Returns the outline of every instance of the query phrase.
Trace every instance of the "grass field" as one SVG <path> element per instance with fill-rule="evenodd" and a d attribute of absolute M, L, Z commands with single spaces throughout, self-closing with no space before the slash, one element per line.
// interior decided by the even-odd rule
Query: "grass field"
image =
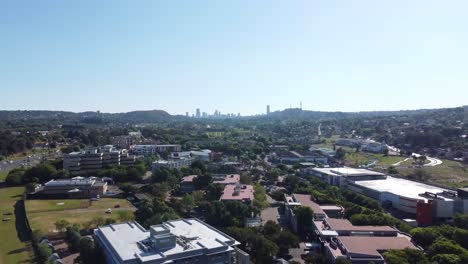
<path fill-rule="evenodd" d="M 8 173 L 6 172 L 0 172 L 0 183 L 5 181 L 5 177 L 6 178 Z"/>
<path fill-rule="evenodd" d="M 428 182 L 432 183 L 436 183 L 442 185 L 452 188 L 458 188 L 468 186 L 468 167 L 459 162 L 447 160 L 443 160 L 442 164 L 437 166 L 431 167 L 414 168 L 396 167 L 400 174 L 404 176 L 407 176 L 414 173 L 416 169 L 417 170 L 423 170 L 431 175 Z"/>
<path fill-rule="evenodd" d="M 2 219 L 8 217 L 12 219 L 9 221 L 1 221 L 0 224 L 0 264 L 19 263 L 33 263 L 33 251 L 29 239 L 26 234 L 26 229 L 24 228 L 17 233 L 17 226 L 15 212 L 15 203 L 19 200 L 24 191 L 24 187 L 12 187 L 8 188 L 0 188 L 0 211 Z M 6 213 L 12 215 L 3 215 Z M 18 227 L 22 228 L 19 224 Z"/>
<path fill-rule="evenodd" d="M 26 201 L 26 209 L 30 225 L 32 230 L 40 229 L 45 233 L 52 234 L 57 232 L 55 229 L 55 222 L 58 220 L 65 220 L 73 224 L 77 223 L 84 227 L 94 227 L 92 221 L 97 217 L 101 217 L 105 219 L 111 218 L 117 221 L 125 221 L 129 214 L 133 215 L 133 212 L 137 209 L 125 199 L 103 198 L 98 201 L 92 202 L 85 199 L 78 199 L 72 200 L 68 199 L 56 200 L 30 200 Z M 112 208 L 112 214 L 106 214 L 105 211 L 108 208 Z M 116 204 L 120 206 L 120 208 L 115 208 Z M 127 214 L 124 216 L 121 214 Z"/>

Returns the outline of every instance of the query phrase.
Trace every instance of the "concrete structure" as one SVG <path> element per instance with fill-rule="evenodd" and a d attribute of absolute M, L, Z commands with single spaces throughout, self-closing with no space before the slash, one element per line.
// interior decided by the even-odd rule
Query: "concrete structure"
<path fill-rule="evenodd" d="M 104 195 L 107 191 L 107 182 L 101 180 L 93 177 L 89 178 L 79 179 L 71 179 L 51 180 L 38 189 L 35 193 L 31 194 L 31 198 L 93 198 Z"/>
<path fill-rule="evenodd" d="M 249 255 L 236 247 L 241 244 L 229 236 L 197 219 L 181 219 L 166 222 L 160 225 L 151 226 L 148 231 L 135 222 L 129 222 L 100 227 L 94 230 L 98 243 L 102 246 L 106 259 L 106 263 L 111 264 L 135 264 L 139 263 L 150 264 L 163 264 L 202 263 L 211 264 L 224 263 L 249 264 Z"/>
<path fill-rule="evenodd" d="M 375 237 L 353 236 L 338 236 L 330 239 L 328 243 L 326 243 L 324 247 L 326 256 L 330 263 L 334 263 L 337 258 L 346 258 L 353 264 L 366 264 L 371 263 L 380 264 L 384 264 L 385 262 L 382 254 L 386 251 L 393 249 L 404 249 L 408 248 L 413 249 L 417 249 L 411 241 L 406 237 Z"/>
<path fill-rule="evenodd" d="M 314 221 L 314 230 L 316 242 L 320 244 L 322 249 L 330 263 L 334 263 L 337 258 L 346 258 L 354 264 L 366 264 L 371 262 L 383 264 L 384 260 L 382 254 L 384 252 L 391 249 L 403 249 L 408 248 L 415 249 L 417 248 L 411 241 L 410 237 L 389 226 L 356 226 L 345 219 L 340 219 L 326 218 L 321 221 Z"/>
<path fill-rule="evenodd" d="M 130 147 L 130 152 L 137 155 L 146 156 L 150 156 L 155 155 L 159 153 L 170 152 L 180 152 L 181 150 L 181 145 L 169 144 L 167 145 L 134 145 Z"/>
<path fill-rule="evenodd" d="M 101 147 L 93 148 L 88 148 L 82 151 L 74 152 L 64 155 L 63 160 L 63 168 L 67 171 L 72 174 L 83 174 L 95 172 L 102 169 L 107 166 L 118 165 L 122 165 L 131 166 L 136 162 L 136 157 L 129 155 L 126 150 L 118 150 L 111 145 L 106 145 Z M 122 159 L 124 162 L 120 163 Z"/>
<path fill-rule="evenodd" d="M 254 197 L 254 190 L 252 185 L 243 185 L 239 184 L 235 185 L 227 184 L 229 185 L 225 185 L 225 187 L 220 199 L 222 201 L 239 201 L 250 204 L 253 201 Z"/>
<path fill-rule="evenodd" d="M 192 158 L 196 160 L 207 161 L 211 161 L 212 159 L 212 151 L 207 149 L 199 151 L 193 151 L 175 152 L 171 153 L 171 157 L 172 159 L 183 158 Z"/>
<path fill-rule="evenodd" d="M 185 167 L 190 167 L 192 163 L 193 159 L 189 158 L 179 158 L 181 159 L 162 160 L 154 161 L 152 164 L 152 169 L 153 173 L 158 169 L 163 167 L 171 169 L 179 169 Z"/>
<path fill-rule="evenodd" d="M 238 174 L 230 174 L 226 175 L 217 175 L 213 176 L 213 183 L 217 184 L 228 185 L 236 185 L 240 183 L 240 175 Z"/>
<path fill-rule="evenodd" d="M 348 183 L 348 188 L 352 190 L 378 200 L 383 204 L 388 204 L 401 211 L 415 215 L 419 224 L 425 225 L 430 224 L 424 216 L 430 214 L 433 218 L 444 219 L 452 218 L 455 213 L 468 213 L 468 197 L 464 196 L 462 192 L 456 192 L 446 189 L 418 182 L 387 176 L 386 179 L 358 181 Z"/>
<path fill-rule="evenodd" d="M 325 154 L 324 156 L 320 151 L 310 151 L 304 152 L 291 151 L 287 152 L 281 153 L 277 155 L 280 162 L 280 163 L 287 164 L 292 164 L 300 162 L 310 162 L 317 163 L 328 164 L 328 158 Z"/>
<path fill-rule="evenodd" d="M 341 186 L 345 185 L 347 180 L 353 181 L 362 180 L 384 179 L 387 177 L 385 174 L 369 170 L 363 169 L 356 169 L 348 167 L 344 167 L 342 168 L 313 168 L 309 171 L 312 175 L 327 183 L 331 185 L 337 186 Z"/>

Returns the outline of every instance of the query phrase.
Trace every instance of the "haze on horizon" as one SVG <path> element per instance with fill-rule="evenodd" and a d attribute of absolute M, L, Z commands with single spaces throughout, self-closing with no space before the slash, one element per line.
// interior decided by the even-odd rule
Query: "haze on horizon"
<path fill-rule="evenodd" d="M 137 3 L 125 1 L 100 2 L 90 1 L 45 1 L 4 1 L 0 2 L 0 86 L 1 110 L 45 110 L 121 112 L 140 110 L 161 109 L 173 114 L 194 113 L 196 108 L 212 114 L 216 109 L 226 113 L 257 114 L 264 113 L 266 105 L 270 105 L 272 111 L 298 106 L 302 100 L 304 109 L 326 111 L 364 111 L 454 107 L 468 104 L 468 29 L 467 1 L 317 1 L 141 1 Z"/>

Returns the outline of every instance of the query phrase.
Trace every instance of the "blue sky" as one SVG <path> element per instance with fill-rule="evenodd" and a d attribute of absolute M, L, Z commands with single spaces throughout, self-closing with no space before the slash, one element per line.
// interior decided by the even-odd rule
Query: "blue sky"
<path fill-rule="evenodd" d="M 248 114 L 263 113 L 267 104 L 274 110 L 297 106 L 301 100 L 305 109 L 331 111 L 360 111 L 450 107 L 468 104 L 468 1 L 420 1 L 416 0 L 368 1 L 175 1 L 15 1 L 0 1 L 0 110 L 35 109 L 82 111 L 124 112 L 134 110 L 162 109 L 174 114 L 193 113 L 196 108 L 212 113 L 216 109 L 226 112 Z"/>

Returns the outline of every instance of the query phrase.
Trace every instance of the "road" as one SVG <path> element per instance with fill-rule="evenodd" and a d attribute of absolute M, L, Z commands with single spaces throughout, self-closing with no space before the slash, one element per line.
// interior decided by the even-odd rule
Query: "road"
<path fill-rule="evenodd" d="M 429 163 L 423 165 L 423 167 L 432 167 L 440 165 L 443 163 L 442 161 L 436 158 L 434 158 L 426 156 L 426 157 L 429 162 Z M 391 166 L 399 166 L 401 163 L 411 159 L 413 158 L 407 158 L 394 164 Z M 418 157 L 422 155 L 416 153 L 412 153 L 412 156 L 415 156 Z"/>
<path fill-rule="evenodd" d="M 59 152 L 52 152 L 54 153 L 46 154 L 34 154 L 30 156 L 29 160 L 29 162 L 27 157 L 21 158 L 22 159 L 0 161 L 0 172 L 8 172 L 13 169 L 16 168 L 24 166 L 25 167 L 29 167 L 34 166 L 38 164 L 44 159 L 61 157 L 63 153 Z"/>

